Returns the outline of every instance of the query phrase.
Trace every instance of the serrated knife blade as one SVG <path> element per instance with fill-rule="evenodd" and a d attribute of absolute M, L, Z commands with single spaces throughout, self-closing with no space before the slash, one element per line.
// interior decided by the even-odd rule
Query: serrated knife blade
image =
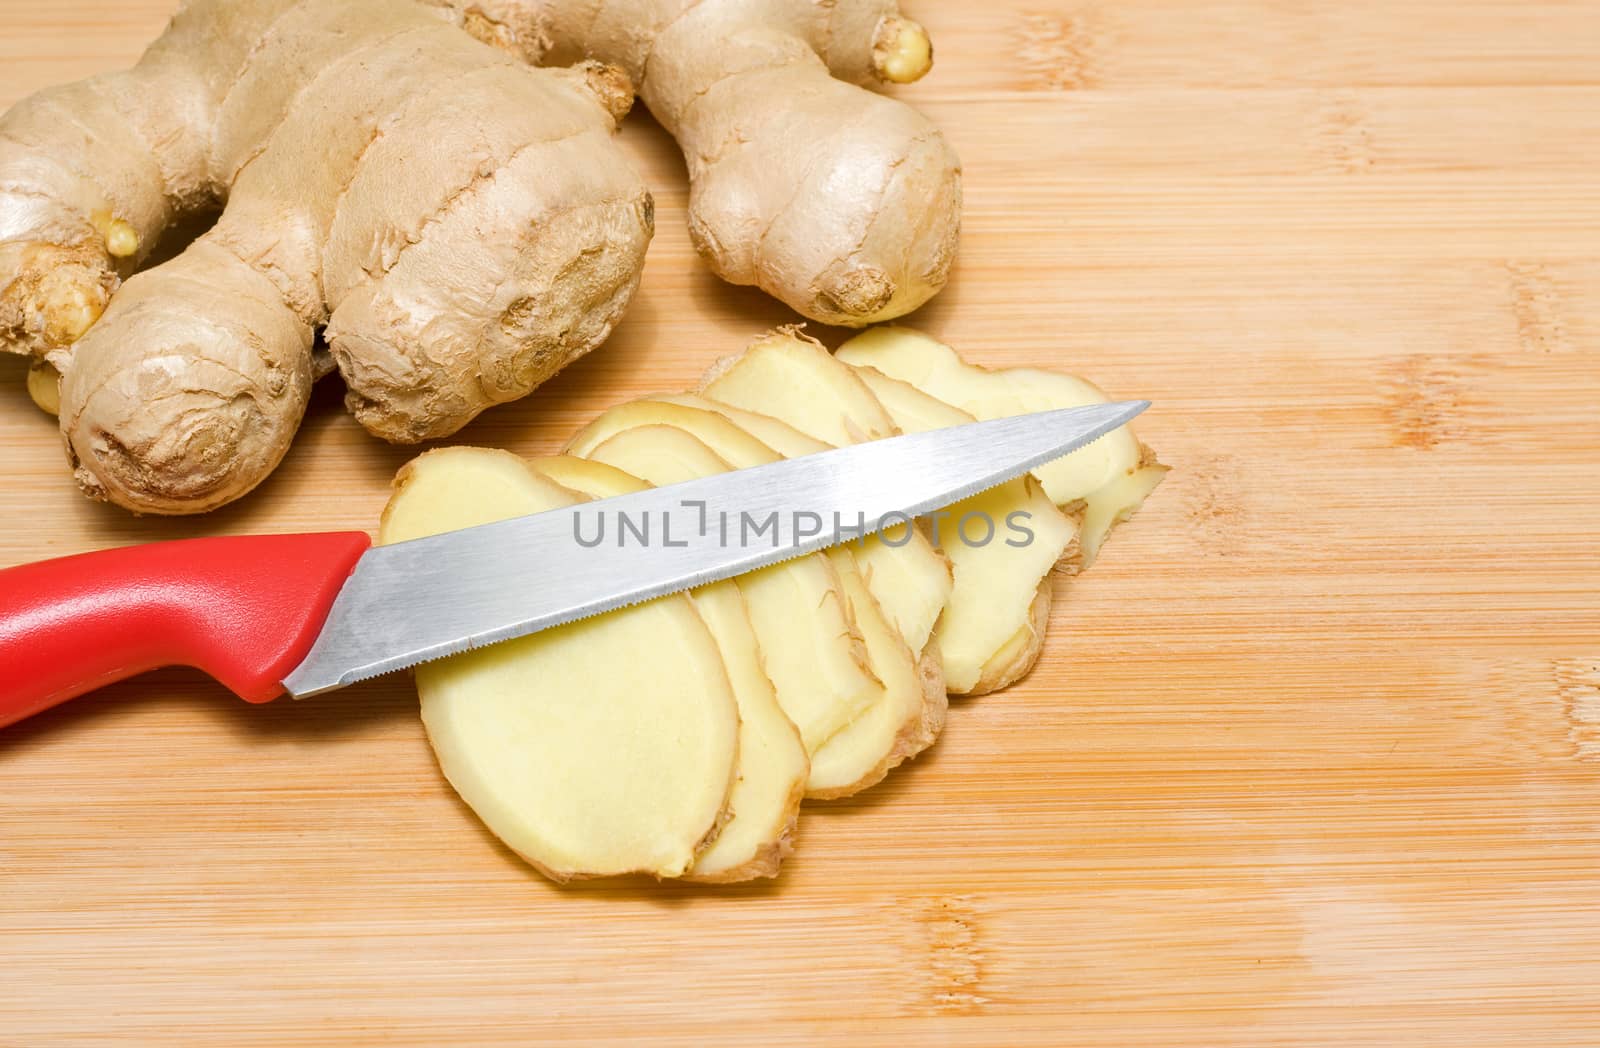
<path fill-rule="evenodd" d="M 1127 423 L 1150 405 L 1143 400 L 1041 412 L 889 438 L 625 495 L 369 549 L 343 585 L 309 654 L 282 682 L 295 698 L 319 694 L 363 679 L 734 576 L 924 515 L 1050 462 Z M 655 542 L 639 539 L 640 523 L 654 522 Z M 608 516 L 614 526 L 593 546 Z M 634 525 L 626 533 L 615 526 L 624 516 Z"/>

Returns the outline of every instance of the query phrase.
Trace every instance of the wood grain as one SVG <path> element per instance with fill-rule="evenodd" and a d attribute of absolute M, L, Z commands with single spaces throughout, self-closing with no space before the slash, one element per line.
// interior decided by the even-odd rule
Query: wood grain
<path fill-rule="evenodd" d="M 1010 692 L 959 704 L 937 749 L 857 801 L 808 807 L 795 858 L 777 883 L 733 890 L 633 883 L 551 887 L 493 842 L 438 777 L 404 680 L 381 680 L 312 702 L 246 708 L 194 673 L 166 670 L 0 734 L 0 1045 L 597 1043 L 725 1044 L 1594 1045 L 1600 1038 L 1600 290 L 1600 9 L 1590 2 L 1192 0 L 917 2 L 910 5 L 936 36 L 939 68 L 903 92 L 947 128 L 967 163 L 968 211 L 957 278 L 915 321 L 984 363 L 1063 365 L 1158 404 L 1141 431 L 1176 471 L 1087 576 L 1061 581 L 1045 660 Z M 367 439 L 324 388 L 288 462 L 258 494 L 200 521 L 138 520 L 81 499 L 68 481 L 53 425 L 27 403 L 16 361 L 0 359 L 0 564 L 175 535 L 372 526 L 394 469 L 410 454 Z M 659 231 L 639 298 L 613 342 L 531 397 L 474 423 L 461 440 L 545 453 L 602 407 L 633 394 L 687 386 L 708 363 L 787 314 L 760 294 L 722 286 L 697 265 L 683 228 L 682 164 L 657 126 L 638 115 L 623 135 L 657 193 Z M 172 0 L 0 1 L 0 100 L 132 60 Z"/>

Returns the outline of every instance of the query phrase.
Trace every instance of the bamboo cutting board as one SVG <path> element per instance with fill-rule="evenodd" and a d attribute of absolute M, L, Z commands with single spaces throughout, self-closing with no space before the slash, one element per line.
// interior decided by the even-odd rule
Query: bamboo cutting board
<path fill-rule="evenodd" d="M 441 781 L 402 678 L 299 704 L 245 707 L 197 674 L 173 670 L 105 691 L 0 734 L 0 1044 L 588 1044 L 643 1037 L 667 1044 L 1254 1045 L 1592 1045 L 1600 1042 L 1600 55 L 1600 6 L 1589 0 L 1119 0 L 908 1 L 939 47 L 934 75 L 902 93 L 947 129 L 967 165 L 966 237 L 953 285 L 914 321 L 983 363 L 1060 365 L 1157 404 L 1140 429 L 1175 472 L 1085 577 L 1059 580 L 1049 646 L 1033 676 L 1007 692 L 958 704 L 937 748 L 856 801 L 807 807 L 796 853 L 778 882 L 731 890 L 631 882 L 552 887 L 497 845 Z M 134 541 L 253 531 L 372 527 L 404 450 L 376 444 L 344 416 L 330 382 L 282 470 L 251 499 L 199 521 L 140 520 L 84 500 L 71 488 L 52 423 L 28 404 L 17 360 L 0 360 L 0 565 Z M 661 130 L 638 114 L 623 134 L 657 193 L 659 231 L 638 300 L 612 342 L 522 403 L 492 411 L 459 439 L 543 454 L 611 402 L 691 384 L 706 365 L 788 314 L 758 293 L 721 286 L 697 264 L 683 228 L 682 164 Z M 131 62 L 173 0 L 0 1 L 0 105 L 45 85 Z"/>

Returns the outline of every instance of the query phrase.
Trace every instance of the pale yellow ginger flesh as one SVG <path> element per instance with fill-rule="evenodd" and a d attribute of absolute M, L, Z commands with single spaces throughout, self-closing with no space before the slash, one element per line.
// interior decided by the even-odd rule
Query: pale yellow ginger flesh
<path fill-rule="evenodd" d="M 650 196 L 610 136 L 632 90 L 620 73 L 594 67 L 544 71 L 472 37 L 446 7 L 410 0 L 190 0 L 134 68 L 39 92 L 0 116 L 0 348 L 46 360 L 61 372 L 59 420 L 76 479 L 88 494 L 145 513 L 200 513 L 242 496 L 276 468 L 299 424 L 314 380 L 335 363 L 348 388 L 347 404 L 366 428 L 389 441 L 412 442 L 450 435 L 487 407 L 519 397 L 606 338 L 636 288 L 653 223 Z M 134 274 L 169 226 L 223 205 L 217 224 L 175 259 Z M 316 329 L 324 328 L 329 355 L 313 355 Z"/>
<path fill-rule="evenodd" d="M 642 425 L 668 425 L 694 435 L 735 468 L 745 468 L 780 457 L 794 458 L 831 448 L 770 416 L 758 416 L 690 395 L 654 396 L 616 406 L 601 415 L 569 442 L 568 452 L 581 456 L 613 434 Z M 914 652 L 921 655 L 952 585 L 948 564 L 922 535 L 901 524 L 879 535 L 849 544 L 875 599 Z M 845 528 L 861 522 L 843 520 Z"/>
<path fill-rule="evenodd" d="M 1013 512 L 1026 512 L 1042 521 L 1034 550 L 1022 555 L 1039 563 L 1007 578 L 1033 577 L 1035 590 L 1018 613 L 992 614 L 991 593 L 982 582 L 1011 549 L 947 548 L 942 578 L 931 562 L 924 566 L 905 556 L 905 548 L 870 539 L 863 549 L 852 547 L 885 611 L 899 613 L 896 623 L 914 651 L 926 651 L 938 660 L 947 690 L 954 694 L 980 694 L 1006 686 L 1025 674 L 1040 652 L 1050 599 L 1049 581 L 1043 577 L 1060 556 L 1072 548 L 1073 524 L 1043 496 L 1041 488 L 1016 481 L 949 508 L 954 524 L 974 508 L 991 515 L 998 525 Z M 679 406 L 701 405 L 719 412 L 784 447 L 787 458 L 829 447 L 774 417 L 745 411 L 695 395 L 676 395 L 666 399 Z M 940 412 L 941 426 L 955 423 L 949 412 L 968 422 L 970 417 L 927 397 Z M 959 597 L 954 594 L 955 571 L 967 579 Z M 920 534 L 911 541 L 913 550 L 928 545 Z M 896 544 L 904 540 L 901 528 L 888 532 Z M 998 608 L 1010 609 L 1014 602 L 1000 601 Z"/>
<path fill-rule="evenodd" d="M 921 78 L 931 69 L 933 60 L 932 44 L 927 32 L 920 24 L 905 18 L 889 18 L 880 22 L 873 53 L 874 68 L 884 80 L 894 83 L 911 83 Z"/>
<path fill-rule="evenodd" d="M 951 693 L 981 695 L 1007 686 L 1026 674 L 1041 653 L 1052 595 L 1050 572 L 1074 547 L 1077 525 L 1050 501 L 1034 477 L 1021 477 L 952 505 L 937 519 L 945 540 L 940 545 L 951 561 L 956 583 L 934 636 Z M 972 416 L 870 368 L 858 368 L 855 373 L 869 387 L 903 432 L 918 432 L 971 422 Z"/>
<path fill-rule="evenodd" d="M 693 621 L 640 619 L 663 600 L 418 669 L 426 722 L 448 776 L 497 833 L 554 877 L 637 870 L 718 883 L 773 875 L 790 848 L 799 797 L 826 798 L 857 793 L 933 742 L 946 720 L 945 692 L 972 694 L 1000 687 L 1024 674 L 1039 653 L 1050 611 L 1050 569 L 1074 544 L 1074 526 L 1034 477 L 1021 477 L 955 505 L 941 516 L 943 556 L 917 534 L 931 561 L 885 544 L 853 542 L 672 598 L 693 611 Z M 655 396 L 612 408 L 573 438 L 569 454 L 526 462 L 508 454 L 467 449 L 429 453 L 407 468 L 381 534 L 384 541 L 589 497 L 605 497 L 826 450 L 831 444 L 962 424 L 969 413 L 873 367 L 847 365 L 791 330 L 764 336 L 744 355 L 718 365 L 704 393 Z M 646 805 L 644 815 L 594 810 L 582 824 L 525 755 L 546 753 L 528 740 L 530 718 L 563 715 L 569 693 L 586 689 L 626 710 L 660 697 L 706 741 L 692 752 L 715 752 L 699 769 L 653 767 L 673 798 L 640 800 L 633 786 L 586 785 L 594 805 Z M 975 512 L 1001 529 L 1025 527 L 1031 542 L 970 542 L 961 518 Z M 666 759 L 649 747 L 660 713 L 629 713 L 651 729 L 627 738 L 645 762 Z M 576 638 L 565 652 L 572 670 L 534 641 L 547 636 Z M 614 753 L 607 743 L 597 754 L 595 775 L 608 774 Z M 619 718 L 583 741 L 565 737 L 574 749 L 623 726 Z M 608 622 L 635 618 L 639 629 L 613 634 Z M 696 715 L 690 699 L 701 687 L 713 700 Z M 627 666 L 647 652 L 648 678 Z M 626 825 L 629 850 L 615 835 Z"/>
<path fill-rule="evenodd" d="M 28 393 L 36 406 L 49 415 L 58 415 L 60 408 L 60 375 L 51 364 L 43 360 L 36 360 L 30 367 L 26 380 Z"/>
<path fill-rule="evenodd" d="M 863 636 L 871 666 L 883 683 L 881 698 L 814 753 L 806 788 L 807 797 L 822 799 L 844 798 L 878 783 L 891 769 L 921 753 L 935 742 L 946 720 L 947 696 L 937 660 L 919 658 L 878 607 L 853 557 L 846 551 L 835 552 L 836 569 Z"/>
<path fill-rule="evenodd" d="M 1023 477 L 952 505 L 942 525 L 948 531 L 940 546 L 952 562 L 955 585 L 934 636 L 949 692 L 964 695 L 986 694 L 1011 685 L 1031 669 L 1041 652 L 1052 597 L 1050 573 L 1077 535 L 1073 523 L 1049 501 L 1035 481 Z M 992 530 L 992 539 L 981 545 L 956 534 L 967 520 L 977 521 L 967 531 L 974 540 Z"/>
<path fill-rule="evenodd" d="M 899 432 L 892 418 L 872 392 L 851 369 L 835 360 L 819 342 L 787 327 L 761 337 L 737 357 L 713 366 L 699 392 L 708 399 L 749 411 L 773 416 L 814 438 L 836 447 L 893 436 Z"/>
<path fill-rule="evenodd" d="M 716 639 L 737 698 L 741 721 L 739 765 L 729 799 L 731 820 L 685 875 L 686 879 L 718 883 L 776 876 L 783 859 L 792 851 L 795 828 L 810 772 L 810 760 L 798 731 L 778 703 L 775 688 L 764 669 L 762 649 L 748 614 L 748 607 L 736 582 L 700 588 L 692 596 L 694 605 Z"/>
<path fill-rule="evenodd" d="M 114 258 L 120 259 L 132 257 L 137 253 L 140 245 L 140 238 L 130 225 L 120 220 L 116 220 L 108 226 L 105 236 L 107 252 Z"/>
<path fill-rule="evenodd" d="M 842 797 L 879 781 L 888 770 L 932 744 L 944 719 L 945 690 L 936 659 L 923 660 L 921 645 L 913 650 L 865 583 L 854 546 L 829 548 L 824 554 L 842 585 L 852 623 L 864 642 L 867 665 L 882 687 L 869 707 L 854 710 L 845 725 L 819 743 L 811 743 L 812 773 L 807 783 L 808 797 Z M 643 401 L 608 412 L 573 440 L 573 449 L 636 472 L 656 483 L 671 483 L 731 468 L 747 468 L 778 460 L 781 456 L 721 415 L 689 407 Z M 787 681 L 779 686 L 779 702 L 802 717 L 816 696 L 815 682 L 799 682 L 808 689 L 803 705 L 795 702 L 791 691 L 796 685 Z M 933 560 L 925 569 L 948 581 L 948 567 L 929 549 Z M 788 638 L 762 634 L 765 653 L 775 644 L 789 645 Z M 790 626 L 807 615 L 804 609 L 791 608 Z M 920 587 L 890 593 L 916 599 Z M 924 611 L 902 609 L 904 616 L 921 617 Z"/>
<path fill-rule="evenodd" d="M 864 540 L 849 542 L 867 585 L 882 609 L 913 651 L 923 652 L 953 584 L 948 562 L 922 533 L 905 525 L 897 525 Z M 813 438 L 774 416 L 748 411 L 695 394 L 679 394 L 651 399 L 708 410 L 731 421 L 788 459 L 828 450 L 835 446 Z M 859 522 L 845 521 L 846 526 Z"/>
<path fill-rule="evenodd" d="M 714 842 L 699 855 L 684 878 L 710 882 L 729 882 L 776 875 L 783 859 L 792 849 L 792 839 L 810 765 L 800 734 L 778 704 L 775 688 L 763 668 L 763 654 L 736 581 L 728 581 L 698 588 L 688 594 L 715 639 L 736 698 L 740 718 L 739 761 L 728 803 L 731 815 Z M 592 498 L 609 498 L 648 488 L 648 484 L 632 475 L 599 462 L 564 455 L 530 461 L 538 474 Z"/>
<path fill-rule="evenodd" d="M 1076 528 L 1036 489 L 1019 480 L 975 496 L 934 515 L 931 523 L 954 570 L 954 590 L 948 591 L 934 639 L 947 690 L 956 695 L 993 691 L 1016 680 L 1031 667 L 1042 646 L 1043 631 L 1037 617 L 1049 612 L 1049 572 L 1072 542 Z M 815 437 L 846 443 L 973 421 L 970 416 L 906 386 L 899 398 L 900 419 L 858 372 L 831 356 L 820 344 L 792 330 L 780 330 L 757 341 L 742 355 L 715 368 L 703 395 L 747 409 L 760 408 Z"/>
<path fill-rule="evenodd" d="M 1101 390 L 1082 379 L 1056 372 L 1030 368 L 991 370 L 963 362 L 950 347 L 908 327 L 883 326 L 853 337 L 837 350 L 837 359 L 856 367 L 871 367 L 983 420 L 1039 411 L 1101 403 L 1109 399 Z M 1073 453 L 1034 471 L 1052 502 L 1080 518 L 1078 553 L 1073 567 L 1089 567 L 1114 525 L 1130 517 L 1157 486 L 1168 468 L 1157 463 L 1152 452 L 1138 442 L 1130 427 L 1125 426 Z"/>
<path fill-rule="evenodd" d="M 894 422 L 863 383 L 846 367 L 837 363 L 819 344 L 788 328 L 760 338 L 738 357 L 715 365 L 700 391 L 706 402 L 779 441 L 781 451 L 790 458 L 816 449 L 796 442 L 782 430 L 792 430 L 827 448 L 896 435 Z M 943 679 L 942 661 L 935 652 L 925 652 L 933 624 L 946 609 L 953 583 L 949 560 L 935 551 L 922 532 L 899 528 L 884 538 L 869 539 L 857 559 L 867 584 L 912 651 L 924 681 L 939 679 L 941 688 L 959 692 Z M 813 771 L 814 788 L 820 774 Z"/>
<path fill-rule="evenodd" d="M 884 687 L 871 668 L 869 653 L 857 629 L 856 618 L 839 582 L 833 557 L 827 552 L 798 558 L 744 575 L 739 581 L 780 705 L 798 728 L 808 753 L 813 753 L 881 698 Z M 587 457 L 622 469 L 656 485 L 669 484 L 728 471 L 732 466 L 695 437 L 667 426 L 644 426 L 615 433 L 589 451 Z"/>
<path fill-rule="evenodd" d="M 417 667 L 423 720 L 445 776 L 486 825 L 512 849 L 555 880 L 636 872 L 671 878 L 688 873 L 722 827 L 739 757 L 740 713 L 723 654 L 689 596 L 675 595 Z M 390 543 L 571 504 L 584 498 L 506 452 L 451 447 L 425 454 L 402 469 L 380 527 L 379 542 Z"/>

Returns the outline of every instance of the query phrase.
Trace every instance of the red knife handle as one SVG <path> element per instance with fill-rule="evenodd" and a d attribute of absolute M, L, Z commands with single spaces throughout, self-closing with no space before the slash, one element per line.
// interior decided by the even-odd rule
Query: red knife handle
<path fill-rule="evenodd" d="M 213 538 L 147 544 L 50 560 L 0 571 L 0 728 L 95 688 L 163 666 L 182 665 L 202 669 L 248 702 L 266 702 L 282 691 L 281 681 L 308 653 L 340 589 L 371 541 L 364 532 Z"/>

